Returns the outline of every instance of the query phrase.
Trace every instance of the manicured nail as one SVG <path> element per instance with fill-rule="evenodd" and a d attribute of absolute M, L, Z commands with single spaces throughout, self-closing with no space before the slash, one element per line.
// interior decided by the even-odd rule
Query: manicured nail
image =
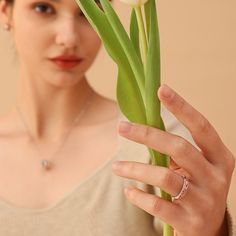
<path fill-rule="evenodd" d="M 170 98 L 173 94 L 173 90 L 168 86 L 164 84 L 162 87 L 162 95 L 166 98 Z"/>
<path fill-rule="evenodd" d="M 130 130 L 132 125 L 128 122 L 124 121 L 121 121 L 119 125 L 119 132 L 124 133 L 128 133 Z"/>

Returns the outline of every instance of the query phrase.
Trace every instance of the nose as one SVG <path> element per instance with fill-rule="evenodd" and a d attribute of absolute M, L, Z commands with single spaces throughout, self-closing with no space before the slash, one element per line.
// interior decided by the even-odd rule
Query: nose
<path fill-rule="evenodd" d="M 79 38 L 78 35 L 79 33 L 77 29 L 77 25 L 76 20 L 72 17 L 64 17 L 64 19 L 59 22 L 57 30 L 58 29 L 56 38 L 56 42 L 58 45 L 62 45 L 67 48 L 73 48 L 77 46 Z"/>

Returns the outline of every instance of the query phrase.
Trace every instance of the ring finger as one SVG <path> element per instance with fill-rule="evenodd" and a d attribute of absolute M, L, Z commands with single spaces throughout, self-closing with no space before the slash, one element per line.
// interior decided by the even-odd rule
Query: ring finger
<path fill-rule="evenodd" d="M 182 187 L 183 183 L 183 177 L 179 174 L 175 172 L 174 171 L 164 167 L 156 166 L 151 165 L 137 162 L 121 161 L 117 161 L 119 162 L 114 162 L 112 167 L 115 173 L 116 174 L 122 177 L 124 177 L 140 181 L 150 185 L 156 186 L 175 197 L 180 191 Z M 144 174 L 144 173 L 149 173 L 145 175 Z"/>

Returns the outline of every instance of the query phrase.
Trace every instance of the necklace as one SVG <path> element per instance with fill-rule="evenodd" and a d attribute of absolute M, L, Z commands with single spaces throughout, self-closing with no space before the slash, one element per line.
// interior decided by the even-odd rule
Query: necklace
<path fill-rule="evenodd" d="M 94 94 L 92 95 L 92 90 L 88 96 L 89 97 L 90 97 L 84 105 L 82 110 L 81 110 L 73 121 L 72 124 L 65 133 L 64 137 L 62 140 L 62 141 L 56 151 L 52 156 L 53 157 L 55 156 L 62 147 L 67 139 L 74 125 L 80 120 L 87 109 L 91 103 L 92 99 L 92 98 L 94 95 Z M 39 151 L 38 147 L 34 138 L 31 134 L 30 130 L 28 126 L 23 118 L 23 116 L 16 102 L 16 109 L 23 124 L 26 131 L 34 143 L 38 150 Z M 51 170 L 53 166 L 52 158 L 51 160 L 43 159 L 41 161 L 41 166 L 43 170 Z"/>

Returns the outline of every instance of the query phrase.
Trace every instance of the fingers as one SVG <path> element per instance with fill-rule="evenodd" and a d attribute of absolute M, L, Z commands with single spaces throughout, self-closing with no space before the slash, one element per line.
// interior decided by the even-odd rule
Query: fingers
<path fill-rule="evenodd" d="M 179 166 L 183 168 L 193 176 L 200 180 L 205 176 L 208 170 L 208 166 L 210 165 L 197 149 L 191 144 L 189 142 L 178 136 L 152 127 L 140 124 L 132 124 L 128 122 L 121 122 L 119 128 L 119 133 L 123 136 L 131 140 L 145 145 L 161 153 L 163 153 L 171 157 Z M 128 127 L 129 125 L 129 130 L 124 131 L 123 129 Z"/>
<path fill-rule="evenodd" d="M 185 210 L 178 205 L 173 204 L 170 202 L 164 200 L 157 196 L 152 195 L 134 187 L 129 187 L 127 192 L 126 190 L 125 193 L 130 202 L 135 205 L 144 210 L 150 214 L 173 226 L 173 227 L 178 226 L 182 223 L 180 221 L 185 222 L 182 218 L 185 214 L 182 212 Z"/>
<path fill-rule="evenodd" d="M 113 165 L 113 169 L 117 175 L 127 178 L 137 180 L 141 182 L 143 182 L 150 185 L 156 186 L 168 193 L 174 196 L 178 194 L 180 191 L 183 184 L 183 177 L 171 170 L 167 168 L 136 162 L 122 161 L 118 161 L 120 162 L 114 162 Z"/>
<path fill-rule="evenodd" d="M 179 95 L 171 89 L 166 85 L 162 85 L 158 91 L 158 96 L 167 109 L 174 114 L 179 121 L 190 131 L 194 140 L 203 152 L 206 158 L 212 163 L 222 163 L 225 161 L 221 159 L 219 154 L 223 154 L 222 151 L 224 151 L 223 144 L 219 136 L 214 128 L 206 118 L 199 112 L 188 103 Z M 169 96 L 166 95 L 169 94 Z"/>

